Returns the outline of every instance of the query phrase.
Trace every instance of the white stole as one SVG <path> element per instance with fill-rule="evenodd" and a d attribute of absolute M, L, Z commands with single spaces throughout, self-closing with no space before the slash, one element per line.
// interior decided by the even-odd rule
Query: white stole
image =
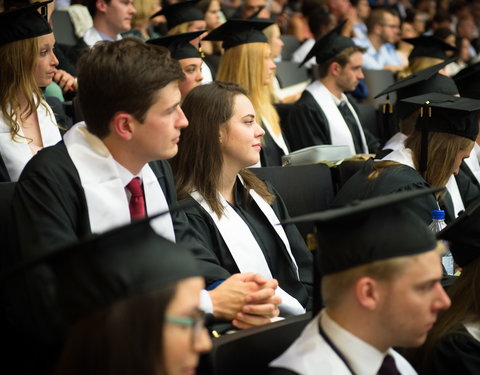
<path fill-rule="evenodd" d="M 282 149 L 284 155 L 288 155 L 289 151 L 282 134 L 281 132 L 278 134 L 275 133 L 271 125 L 266 118 L 262 117 L 261 119 L 262 123 L 263 124 L 278 147 Z"/>
<path fill-rule="evenodd" d="M 462 198 L 459 191 L 458 186 L 453 174 L 452 174 L 449 179 L 446 185 L 447 190 L 451 196 L 454 208 L 454 218 L 458 217 L 458 212 L 465 210 Z M 415 169 L 413 160 L 412 151 L 406 148 L 402 145 L 401 147 L 384 157 L 382 160 L 396 161 L 402 164 L 407 165 Z"/>
<path fill-rule="evenodd" d="M 219 218 L 206 201 L 196 190 L 190 194 L 205 210 L 210 215 L 227 246 L 240 272 L 253 272 L 258 273 L 267 279 L 271 279 L 272 275 L 264 255 L 261 249 L 247 224 L 243 220 L 219 193 L 219 198 L 224 210 L 223 215 Z M 298 269 L 295 259 L 291 251 L 290 245 L 286 234 L 271 206 L 251 188 L 248 193 L 257 204 L 268 220 L 284 244 L 296 273 L 297 278 L 299 278 Z M 303 314 L 305 310 L 298 300 L 293 297 L 286 292 L 279 286 L 276 290 L 276 294 L 282 298 L 282 302 L 280 306 L 280 310 L 285 313 L 294 315 Z"/>
<path fill-rule="evenodd" d="M 467 157 L 465 160 L 466 163 L 477 180 L 480 184 L 480 164 L 478 152 L 480 150 L 480 146 L 476 143 L 475 143 L 473 148 L 468 159 Z"/>
<path fill-rule="evenodd" d="M 311 84 L 306 89 L 314 98 L 327 118 L 331 139 L 331 145 L 348 145 L 350 148 L 353 156 L 357 153 L 355 149 L 352 135 L 341 113 L 333 99 L 332 94 L 321 82 L 317 80 Z M 354 109 L 347 99 L 346 104 L 352 113 L 356 121 L 358 127 L 362 142 L 363 153 L 368 153 L 368 149 L 364 133 L 357 115 Z"/>
<path fill-rule="evenodd" d="M 10 132 L 10 126 L 4 117 L 0 115 L 0 153 L 5 165 L 11 181 L 18 181 L 20 174 L 27 163 L 33 156 L 32 152 L 28 144 L 29 140 L 21 137 L 24 136 L 22 128 L 19 129 L 19 134 L 13 141 Z M 38 120 L 43 146 L 46 147 L 54 145 L 62 139 L 52 109 L 45 101 L 39 105 L 37 112 Z"/>
<path fill-rule="evenodd" d="M 77 169 L 86 199 L 91 231 L 95 233 L 101 233 L 113 228 L 131 223 L 128 198 L 125 191 L 125 187 L 120 179 L 116 163 L 106 146 L 100 139 L 88 131 L 83 121 L 71 128 L 64 136 L 64 141 L 69 155 Z M 163 191 L 155 175 L 147 163 L 140 172 L 144 189 L 147 212 L 149 216 L 168 210 L 168 205 Z M 151 226 L 158 234 L 175 243 L 174 229 L 170 214 L 165 214 L 151 221 Z"/>
<path fill-rule="evenodd" d="M 405 141 L 407 138 L 407 136 L 401 132 L 398 132 L 392 136 L 386 143 L 383 148 L 383 150 L 396 150 L 401 147 L 403 148 L 405 143 Z"/>

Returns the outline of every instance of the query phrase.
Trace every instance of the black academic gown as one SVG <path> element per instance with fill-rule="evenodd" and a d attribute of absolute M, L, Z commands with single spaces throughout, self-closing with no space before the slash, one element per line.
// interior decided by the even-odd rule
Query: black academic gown
<path fill-rule="evenodd" d="M 343 206 L 355 200 L 361 200 L 389 194 L 402 191 L 406 191 L 430 187 L 430 186 L 415 169 L 405 165 L 400 164 L 391 166 L 384 169 L 376 179 L 370 180 L 368 178 L 373 169 L 374 160 L 370 159 L 363 164 L 365 165 L 344 184 L 334 199 L 333 206 Z M 432 210 L 438 209 L 437 203 L 434 194 L 423 196 L 403 203 L 417 213 L 424 222 L 428 225 L 432 222 Z M 453 208 L 449 210 L 452 212 Z"/>
<path fill-rule="evenodd" d="M 86 200 L 79 176 L 64 144 L 60 143 L 42 150 L 28 162 L 18 181 L 12 204 L 13 214 L 12 246 L 2 254 L 2 268 L 8 267 L 30 258 L 73 243 L 91 233 Z M 44 367 L 48 372 L 60 344 L 66 324 L 58 313 L 58 307 L 53 293 L 56 280 L 47 267 L 43 266 L 31 270 L 17 278 L 4 282 L 2 286 L 2 302 L 5 306 L 10 324 L 9 330 L 15 339 L 20 340 L 19 345 L 29 357 L 29 361 L 21 364 L 26 366 L 31 364 L 32 368 L 24 372 L 41 374 Z M 159 181 L 169 205 L 176 203 L 176 195 L 170 166 L 166 161 L 150 162 L 150 164 Z M 184 212 L 174 212 L 172 218 L 177 242 L 190 246 L 194 244 L 193 235 Z"/>
<path fill-rule="evenodd" d="M 245 203 L 243 196 L 244 192 L 243 185 L 237 181 L 235 198 L 237 203 L 235 210 L 247 224 L 264 254 L 273 277 L 279 281 L 279 285 L 288 293 L 297 299 L 306 309 L 311 309 L 311 300 L 313 281 L 313 260 L 300 233 L 294 225 L 285 225 L 284 229 L 290 244 L 292 253 L 297 263 L 300 281 L 296 277 L 291 262 L 284 244 L 273 229 L 265 216 L 254 201 L 249 204 Z M 226 279 L 232 274 L 240 272 L 228 248 L 211 216 L 198 203 L 185 211 L 189 222 L 203 246 L 197 247 L 194 251 L 196 256 L 208 271 L 206 281 L 207 286 L 217 281 Z M 289 216 L 283 201 L 269 184 L 270 190 L 274 192 L 277 197 L 271 205 L 277 217 L 281 220 Z"/>
<path fill-rule="evenodd" d="M 278 146 L 268 131 L 269 130 L 265 130 L 265 134 L 263 137 L 263 143 L 262 148 L 260 153 L 261 167 L 279 166 L 283 165 L 282 164 L 282 157 L 284 154 L 283 150 Z"/>
<path fill-rule="evenodd" d="M 471 375 L 475 375 L 480 374 L 480 342 L 470 335 L 463 325 L 458 329 L 442 338 L 436 345 L 432 353 L 432 357 L 430 361 L 431 370 L 430 373 L 437 375 L 450 375 L 454 374 Z"/>
<path fill-rule="evenodd" d="M 323 111 L 315 99 L 309 91 L 305 90 L 298 101 L 294 104 L 288 115 L 286 123 L 283 129 L 285 137 L 288 142 L 291 151 L 295 151 L 303 148 L 317 145 L 332 144 L 328 120 Z M 363 130 L 368 148 L 372 152 L 376 152 L 380 145 L 379 141 L 370 132 Z M 358 112 L 353 103 L 351 103 L 354 109 Z M 360 139 L 356 143 L 362 144 Z"/>

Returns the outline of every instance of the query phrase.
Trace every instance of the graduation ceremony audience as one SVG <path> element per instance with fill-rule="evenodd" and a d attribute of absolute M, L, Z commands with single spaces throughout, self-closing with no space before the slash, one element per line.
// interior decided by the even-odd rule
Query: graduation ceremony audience
<path fill-rule="evenodd" d="M 197 254 L 198 258 L 210 264 L 211 269 L 207 285 L 236 272 L 257 272 L 268 278 L 274 277 L 279 283 L 278 294 L 283 300 L 279 307 L 282 314 L 287 315 L 303 313 L 311 304 L 312 262 L 304 241 L 295 226 L 282 227 L 274 226 L 289 215 L 279 195 L 245 168 L 258 163 L 260 157 L 261 139 L 265 132 L 258 122 L 252 103 L 238 85 L 216 82 L 193 89 L 183 103 L 182 108 L 190 122 L 189 127 L 183 131 L 178 153 L 171 161 L 179 199 L 188 199 L 196 201 L 197 205 L 185 210 L 190 224 L 198 234 L 208 252 Z M 196 157 L 196 164 L 190 163 Z"/>
<path fill-rule="evenodd" d="M 0 181 L 17 181 L 23 168 L 33 155 L 43 148 L 55 144 L 61 140 L 60 130 L 57 124 L 52 110 L 43 96 L 41 89 L 52 83 L 58 61 L 54 52 L 55 38 L 46 18 L 46 3 L 36 3 L 30 6 L 11 10 L 0 15 L 0 56 L 2 60 L 2 66 L 0 70 L 0 106 L 1 110 L 0 121 Z M 41 7 L 45 15 L 41 15 L 37 10 Z"/>
<path fill-rule="evenodd" d="M 475 288 L 477 280 L 477 208 L 480 197 L 479 75 L 480 0 L 386 0 L 77 0 L 29 4 L 30 0 L 0 0 L 0 233 L 7 241 L 0 251 L 0 351 L 7 374 L 239 374 L 248 365 L 254 374 L 411 374 L 476 373 L 480 354 Z M 307 153 L 313 151 L 348 147 L 350 158 L 300 166 L 291 152 Z M 444 284 L 438 259 L 450 246 L 459 272 Z M 435 209 L 445 209 L 447 228 L 437 236 L 448 242 L 438 243 L 427 227 Z M 222 345 L 230 341 L 243 366 L 232 361 L 228 370 L 217 371 Z M 317 227 L 311 234 L 304 231 L 305 220 Z M 305 321 L 298 330 L 280 330 Z M 307 194 L 299 185 L 312 183 Z M 451 305 L 439 282 L 453 299 Z M 290 213 L 309 216 L 290 219 Z M 301 172 L 301 178 L 283 178 Z"/>

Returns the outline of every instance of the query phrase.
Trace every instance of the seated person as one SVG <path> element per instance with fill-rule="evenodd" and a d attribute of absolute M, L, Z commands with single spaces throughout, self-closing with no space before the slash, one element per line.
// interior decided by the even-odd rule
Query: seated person
<path fill-rule="evenodd" d="M 257 163 L 260 157 L 261 139 L 265 132 L 257 122 L 254 108 L 245 91 L 235 84 L 215 82 L 192 89 L 181 106 L 191 124 L 183 132 L 177 156 L 171 160 L 179 199 L 188 199 L 196 201 L 196 205 L 186 210 L 189 223 L 203 241 L 205 251 L 195 253 L 197 257 L 210 268 L 207 284 L 213 286 L 237 272 L 256 272 L 267 278 L 275 277 L 280 282 L 276 292 L 282 299 L 280 310 L 282 315 L 300 314 L 310 307 L 312 276 L 312 258 L 303 239 L 295 226 L 291 225 L 284 228 L 277 225 L 280 220 L 288 217 L 288 213 L 280 197 L 272 189 L 245 168 Z"/>
<path fill-rule="evenodd" d="M 470 153 L 478 133 L 478 120 L 476 111 L 480 110 L 480 101 L 443 94 L 435 93 L 430 93 L 406 99 L 403 101 L 416 109 L 420 109 L 420 114 L 416 120 L 415 131 L 407 137 L 404 145 L 386 156 L 382 161 L 376 162 L 372 160 L 367 161 L 361 170 L 354 175 L 345 183 L 336 196 L 334 204 L 343 205 L 357 199 L 361 199 L 388 194 L 393 192 L 414 189 L 427 186 L 445 187 L 452 174 L 458 174 L 461 163 Z M 443 195 L 436 195 L 430 194 L 412 201 L 410 206 L 428 225 L 432 219 L 432 210 L 438 209 L 439 204 L 444 205 L 447 217 L 447 222 L 453 220 L 459 214 L 452 202 L 448 200 L 437 202 Z"/>
<path fill-rule="evenodd" d="M 419 191 L 395 194 L 358 203 L 354 206 L 319 213 L 316 219 L 318 224 L 319 266 L 322 277 L 321 292 L 325 307 L 306 327 L 301 334 L 285 352 L 270 363 L 270 375 L 312 375 L 320 373 L 326 375 L 369 374 L 416 374 L 411 365 L 392 347 L 416 347 L 423 343 L 439 312 L 449 307 L 450 301 L 439 281 L 442 274 L 440 252 L 444 249 L 429 229 L 414 213 L 403 207 L 407 197 L 425 193 L 431 194 L 431 188 L 425 192 Z"/>
<path fill-rule="evenodd" d="M 362 56 L 364 49 L 354 45 L 352 39 L 339 35 L 344 24 L 342 24 L 318 40 L 304 59 L 304 63 L 314 56 L 319 66 L 319 79 L 308 86 L 299 100 L 295 103 L 290 111 L 287 123 L 284 129 L 287 140 L 292 150 L 296 150 L 315 145 L 349 145 L 351 155 L 369 153 L 369 148 L 365 132 L 355 111 L 345 94 L 354 90 L 360 80 L 364 77 L 362 71 Z"/>
<path fill-rule="evenodd" d="M 38 9 L 43 9 L 47 7 L 46 3 L 36 3 L 31 5 L 11 10 L 0 14 L 0 58 L 2 62 L 0 73 L 0 182 L 17 181 L 23 169 L 32 156 L 44 147 L 53 145 L 61 140 L 60 131 L 51 108 L 44 98 L 40 88 L 46 87 L 52 83 L 58 61 L 53 51 L 55 40 L 53 33 L 45 17 L 40 14 Z"/>
<path fill-rule="evenodd" d="M 462 215 L 438 234 L 439 238 L 448 241 L 456 264 L 461 268 L 461 273 L 456 282 L 448 291 L 452 304 L 450 309 L 439 314 L 438 319 L 428 336 L 424 346 L 417 355 L 416 363 L 421 374 L 434 374 L 438 375 L 458 373 L 469 375 L 477 374 L 480 367 L 479 361 L 480 351 L 480 339 L 479 332 L 480 314 L 476 307 L 480 272 L 480 245 L 478 239 L 480 234 L 478 225 L 479 215 L 479 202 L 475 203 Z"/>
<path fill-rule="evenodd" d="M 43 150 L 30 160 L 16 187 L 13 203 L 12 247 L 2 255 L 4 262 L 10 264 L 74 242 L 91 233 L 98 233 L 165 210 L 176 203 L 176 194 L 169 164 L 164 160 L 175 156 L 181 130 L 189 124 L 180 107 L 181 96 L 178 86 L 184 76 L 179 63 L 171 58 L 167 49 L 130 38 L 114 42 L 102 42 L 87 51 L 81 61 L 79 72 L 79 100 L 86 122 L 77 124 L 65 134 L 64 142 Z M 271 317 L 278 315 L 278 298 L 272 297 L 277 281 L 263 279 L 255 274 L 233 276 L 215 290 L 203 294 L 204 309 L 219 318 L 233 320 L 245 304 L 247 295 L 252 296 L 250 313 L 242 312 L 243 326 L 269 322 Z M 199 246 L 183 212 L 178 211 L 152 221 L 154 228 L 167 239 L 193 247 Z M 36 288 L 34 281 L 25 288 Z M 150 67 L 138 70 L 139 66 Z"/>

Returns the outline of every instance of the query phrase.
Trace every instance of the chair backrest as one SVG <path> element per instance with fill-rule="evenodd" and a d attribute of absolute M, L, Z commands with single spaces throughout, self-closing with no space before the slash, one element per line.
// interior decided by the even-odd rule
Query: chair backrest
<path fill-rule="evenodd" d="M 382 129 L 379 129 L 379 122 L 377 116 L 377 109 L 372 105 L 368 103 L 356 103 L 357 112 L 358 116 L 363 128 L 368 130 L 379 139 L 383 135 Z"/>
<path fill-rule="evenodd" d="M 282 34 L 281 37 L 280 37 L 284 44 L 281 54 L 283 62 L 284 61 L 290 61 L 292 58 L 293 53 L 298 49 L 301 44 L 299 40 L 294 35 L 290 35 Z"/>
<path fill-rule="evenodd" d="M 282 61 L 277 63 L 276 74 L 278 80 L 281 88 L 292 86 L 296 84 L 304 82 L 309 80 L 308 70 L 304 67 L 299 67 L 297 63 L 290 61 Z"/>
<path fill-rule="evenodd" d="M 202 356 L 198 371 L 198 375 L 263 375 L 267 373 L 269 363 L 283 353 L 298 336 L 311 319 L 311 313 L 307 313 L 299 316 L 293 316 L 281 321 L 237 332 L 229 335 L 225 335 L 212 340 L 212 349 L 209 354 Z"/>
<path fill-rule="evenodd" d="M 70 17 L 68 11 L 64 10 L 55 10 L 52 15 L 52 21 L 56 43 L 69 47 L 76 45 L 78 40 L 75 34 L 73 25 Z"/>
<path fill-rule="evenodd" d="M 281 167 L 273 167 L 253 168 L 249 169 L 256 174 L 259 178 L 269 181 L 275 188 L 283 199 L 291 217 L 321 211 L 328 208 L 334 197 L 334 188 L 332 176 L 329 167 L 323 164 L 305 165 Z M 306 240 L 308 234 L 313 233 L 314 223 L 302 223 L 296 225 L 302 235 Z"/>
<path fill-rule="evenodd" d="M 376 99 L 374 97 L 379 93 L 396 81 L 392 72 L 388 70 L 372 70 L 364 69 L 363 71 L 365 78 L 365 82 L 368 88 L 368 96 L 366 102 L 372 104 L 376 109 L 380 105 L 385 103 L 386 99 L 386 96 L 382 96 Z M 395 103 L 396 99 L 396 93 L 389 93 L 390 103 Z"/>

